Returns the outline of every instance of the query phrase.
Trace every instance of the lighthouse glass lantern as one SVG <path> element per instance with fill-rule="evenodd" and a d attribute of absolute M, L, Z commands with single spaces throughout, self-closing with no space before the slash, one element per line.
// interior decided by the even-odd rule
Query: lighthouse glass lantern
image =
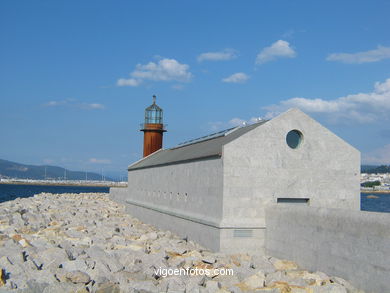
<path fill-rule="evenodd" d="M 153 104 L 146 108 L 145 111 L 145 124 L 163 124 L 163 111 L 160 107 L 156 105 L 156 96 L 153 96 Z"/>

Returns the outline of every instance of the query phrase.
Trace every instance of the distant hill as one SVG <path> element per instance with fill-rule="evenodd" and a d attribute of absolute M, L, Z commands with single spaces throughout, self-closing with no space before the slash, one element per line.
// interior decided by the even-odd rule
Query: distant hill
<path fill-rule="evenodd" d="M 361 168 L 361 172 L 364 173 L 390 173 L 390 165 L 372 166 L 374 165 L 362 165 Z"/>
<path fill-rule="evenodd" d="M 8 178 L 31 179 L 39 180 L 50 179 L 65 179 L 65 175 L 67 180 L 86 180 L 86 173 L 81 171 L 71 171 L 61 167 L 45 165 L 40 166 L 30 165 L 26 165 L 18 163 L 0 159 L 0 178 Z M 101 174 L 87 172 L 87 180 L 101 180 L 102 178 Z M 111 178 L 105 177 L 105 180 L 113 181 Z"/>

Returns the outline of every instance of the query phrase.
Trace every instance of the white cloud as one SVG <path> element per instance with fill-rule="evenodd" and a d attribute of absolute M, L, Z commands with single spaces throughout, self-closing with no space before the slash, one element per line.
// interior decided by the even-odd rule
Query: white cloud
<path fill-rule="evenodd" d="M 363 153 L 362 158 L 363 163 L 368 164 L 379 164 L 390 165 L 390 144 L 387 144 L 387 145 L 367 153 Z"/>
<path fill-rule="evenodd" d="M 186 82 L 190 80 L 192 75 L 189 71 L 188 73 L 189 66 L 185 64 L 180 63 L 174 59 L 161 59 L 158 63 L 150 62 L 145 65 L 138 64 L 135 71 L 132 72 L 132 76 L 139 79 L 147 79 L 155 81 L 173 81 Z"/>
<path fill-rule="evenodd" d="M 241 72 L 233 74 L 232 75 L 221 80 L 224 82 L 227 83 L 245 83 L 249 78 L 250 77 L 246 74 Z"/>
<path fill-rule="evenodd" d="M 234 127 L 235 126 L 241 126 L 246 124 L 247 122 L 245 120 L 238 118 L 233 118 L 229 121 L 229 125 Z"/>
<path fill-rule="evenodd" d="M 189 70 L 189 65 L 180 63 L 174 59 L 166 59 L 159 60 L 156 64 L 155 62 L 150 62 L 144 65 L 141 64 L 137 64 L 135 70 L 130 74 L 131 78 L 127 79 L 122 78 L 117 81 L 117 86 L 136 86 L 140 85 L 143 81 L 147 80 L 158 81 L 167 81 L 186 82 L 190 81 L 193 75 Z"/>
<path fill-rule="evenodd" d="M 80 107 L 78 108 L 87 109 L 92 109 L 90 110 L 97 109 L 105 109 L 105 106 L 101 104 L 95 103 L 87 104 L 89 103 L 82 103 L 78 105 Z"/>
<path fill-rule="evenodd" d="M 353 64 L 353 63 L 357 64 L 375 62 L 381 61 L 381 60 L 390 58 L 390 47 L 388 47 L 378 46 L 377 49 L 367 51 L 363 52 L 353 53 L 334 53 L 329 55 L 326 60 L 331 61 L 340 61 L 338 62 Z"/>
<path fill-rule="evenodd" d="M 60 107 L 60 106 L 77 108 L 82 109 L 90 110 L 101 109 L 99 110 L 105 109 L 105 106 L 103 104 L 93 103 L 81 103 L 74 99 L 64 99 L 66 100 L 53 101 L 47 102 L 49 103 L 44 104 L 44 106 L 49 107 Z"/>
<path fill-rule="evenodd" d="M 292 58 L 296 57 L 296 53 L 292 47 L 291 49 L 289 42 L 282 40 L 278 40 L 270 46 L 265 48 L 257 55 L 256 60 L 256 64 L 261 64 L 278 59 L 279 58 Z"/>
<path fill-rule="evenodd" d="M 215 121 L 217 122 L 209 122 L 208 124 L 210 128 L 211 131 L 216 131 L 220 130 L 224 128 L 224 123 L 220 121 Z"/>
<path fill-rule="evenodd" d="M 209 125 L 211 130 L 214 131 L 219 131 L 223 129 L 227 129 L 233 127 L 239 126 L 243 126 L 249 124 L 251 124 L 259 122 L 259 121 L 263 119 L 260 117 L 253 117 L 247 120 L 236 117 L 231 119 L 227 122 L 218 121 L 216 122 L 210 122 Z"/>
<path fill-rule="evenodd" d="M 239 118 L 234 118 L 229 121 L 229 125 L 232 126 L 240 126 L 250 124 L 256 123 L 262 120 L 264 120 L 260 117 L 253 117 L 247 120 Z"/>
<path fill-rule="evenodd" d="M 127 79 L 122 78 L 118 80 L 117 83 L 118 86 L 133 86 L 135 87 L 139 85 L 142 81 L 143 80 L 138 80 L 133 78 Z"/>
<path fill-rule="evenodd" d="M 298 108 L 305 112 L 312 113 L 317 113 L 325 116 L 333 123 L 347 122 L 360 123 L 369 123 L 382 120 L 390 120 L 390 78 L 382 83 L 375 83 L 373 92 L 353 94 L 331 100 L 326 100 L 319 98 L 312 99 L 297 97 L 282 101 L 276 104 L 265 107 L 263 109 L 267 110 L 266 118 L 270 118 L 290 108 Z"/>
<path fill-rule="evenodd" d="M 94 158 L 90 158 L 89 161 L 90 163 L 99 164 L 110 164 L 111 162 L 111 160 L 107 159 L 100 159 Z"/>
<path fill-rule="evenodd" d="M 64 105 L 68 103 L 66 100 L 61 100 L 63 101 L 49 101 L 48 103 L 44 104 L 44 106 L 53 107 Z"/>
<path fill-rule="evenodd" d="M 207 61 L 225 61 L 237 58 L 237 53 L 235 50 L 231 49 L 224 49 L 223 51 L 215 52 L 208 52 L 200 54 L 197 58 L 198 62 Z"/>

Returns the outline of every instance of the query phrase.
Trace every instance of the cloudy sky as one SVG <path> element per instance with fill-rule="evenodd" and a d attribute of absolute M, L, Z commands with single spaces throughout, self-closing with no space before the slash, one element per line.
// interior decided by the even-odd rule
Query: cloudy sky
<path fill-rule="evenodd" d="M 89 170 L 125 173 L 126 165 L 140 158 L 142 150 L 142 136 L 138 125 L 143 122 L 144 108 L 151 103 L 153 94 L 157 94 L 157 102 L 164 110 L 164 122 L 169 125 L 164 142 L 165 147 L 258 118 L 271 118 L 289 108 L 298 107 L 361 151 L 363 163 L 374 164 L 390 163 L 390 34 L 389 1 L 327 1 L 297 0 L 231 1 L 224 0 L 206 1 L 101 1 L 95 0 L 71 1 L 25 1 L 3 0 L 0 4 L 0 158 L 26 163 L 58 165 L 77 170 Z"/>

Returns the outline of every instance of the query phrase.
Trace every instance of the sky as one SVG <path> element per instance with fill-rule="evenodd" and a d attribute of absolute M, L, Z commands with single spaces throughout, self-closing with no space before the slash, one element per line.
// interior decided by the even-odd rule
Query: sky
<path fill-rule="evenodd" d="M 157 95 L 157 104 L 164 109 L 164 122 L 169 130 L 164 135 L 164 148 L 171 147 L 181 142 L 244 123 L 251 123 L 257 118 L 270 119 L 290 108 L 299 108 L 362 152 L 363 164 L 390 164 L 390 17 L 390 1 L 346 1 L 280 0 L 232 1 L 227 0 L 109 1 L 92 0 L 46 1 L 1 0 L 0 6 L 0 158 L 23 163 L 42 165 L 56 165 L 75 170 L 102 171 L 106 174 L 126 174 L 126 166 L 142 157 L 143 132 L 138 131 L 144 118 L 144 109 L 151 104 L 153 95 Z"/>

